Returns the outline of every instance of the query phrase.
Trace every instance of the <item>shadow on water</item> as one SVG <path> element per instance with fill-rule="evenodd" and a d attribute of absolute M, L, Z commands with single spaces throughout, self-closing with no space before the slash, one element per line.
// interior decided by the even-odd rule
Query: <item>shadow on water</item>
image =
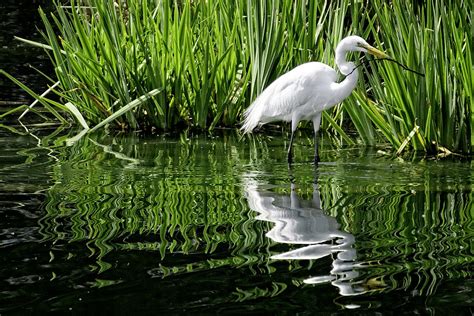
<path fill-rule="evenodd" d="M 472 281 L 472 172 L 470 163 L 453 161 L 430 161 L 404 162 L 379 156 L 376 151 L 357 148 L 332 149 L 322 138 L 321 163 L 316 172 L 311 164 L 310 150 L 299 150 L 311 135 L 295 144 L 295 160 L 300 162 L 288 171 L 283 137 L 262 136 L 241 139 L 233 132 L 219 132 L 207 136 L 185 133 L 173 136 L 146 137 L 139 135 L 89 135 L 70 146 L 63 146 L 70 135 L 59 133 L 17 136 L 4 132 L 0 133 L 3 151 L 0 166 L 0 214 L 5 220 L 0 223 L 0 256 L 3 268 L 0 272 L 0 312 L 17 311 L 160 312 L 215 312 L 336 312 L 343 309 L 417 311 L 422 313 L 447 310 L 465 314 L 471 308 L 474 285 Z"/>

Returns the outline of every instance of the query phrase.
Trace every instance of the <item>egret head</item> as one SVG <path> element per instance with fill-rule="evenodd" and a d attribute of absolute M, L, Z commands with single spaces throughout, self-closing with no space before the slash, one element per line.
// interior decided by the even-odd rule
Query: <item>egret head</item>
<path fill-rule="evenodd" d="M 368 44 L 364 39 L 358 36 L 348 36 L 341 41 L 338 45 L 336 50 L 345 51 L 358 51 L 371 54 L 379 58 L 389 58 L 389 56 L 377 49 Z"/>

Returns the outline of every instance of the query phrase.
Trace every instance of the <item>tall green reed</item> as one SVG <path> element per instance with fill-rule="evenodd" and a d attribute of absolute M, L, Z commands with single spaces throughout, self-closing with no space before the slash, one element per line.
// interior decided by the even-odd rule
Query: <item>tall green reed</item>
<path fill-rule="evenodd" d="M 468 14 L 472 6 L 467 2 L 442 2 L 433 0 L 423 3 L 373 1 L 369 2 L 341 0 L 335 1 L 235 1 L 221 0 L 199 1 L 142 1 L 132 0 L 124 2 L 90 0 L 71 3 L 67 8 L 56 2 L 57 11 L 48 16 L 40 10 L 44 25 L 44 38 L 60 84 L 55 91 L 63 102 L 73 104 L 91 126 L 110 118 L 115 120 L 115 125 L 130 129 L 172 129 L 184 126 L 203 129 L 238 125 L 242 111 L 270 82 L 283 73 L 304 62 L 318 60 L 334 66 L 334 50 L 340 39 L 349 34 L 357 34 L 377 44 L 402 63 L 426 73 L 425 79 L 408 72 L 389 62 L 374 62 L 364 67 L 359 86 L 350 98 L 323 116 L 322 129 L 333 129 L 347 142 L 353 142 L 345 133 L 356 130 L 363 143 L 371 145 L 381 141 L 388 142 L 399 151 L 408 147 L 429 152 L 448 149 L 453 151 L 470 152 L 472 140 L 472 60 L 469 33 L 472 17 Z M 53 111 L 61 105 L 43 97 L 41 102 Z M 62 119 L 61 111 L 54 114 Z M 29 90 L 35 98 L 40 96 Z"/>
<path fill-rule="evenodd" d="M 401 151 L 409 143 L 413 149 L 429 152 L 448 149 L 463 152 L 470 152 L 472 139 L 471 135 L 472 125 L 471 113 L 473 104 L 472 91 L 472 71 L 471 40 L 468 32 L 472 19 L 469 13 L 469 2 L 442 2 L 434 0 L 415 5 L 409 1 L 395 2 L 383 2 L 373 6 L 367 11 L 375 21 L 366 27 L 370 30 L 369 36 L 378 44 L 384 47 L 390 55 L 407 66 L 425 73 L 424 78 L 404 70 L 397 65 L 389 62 L 378 62 L 367 69 L 371 69 L 368 79 L 369 90 L 357 89 L 353 99 L 360 107 L 353 106 L 352 110 L 365 112 L 369 118 L 364 124 L 372 123 L 378 130 L 380 135 Z M 357 115 L 352 115 L 353 122 L 358 121 Z"/>
<path fill-rule="evenodd" d="M 248 83 L 243 62 L 239 28 L 239 23 L 232 23 L 243 15 L 233 5 L 218 1 L 209 1 L 200 3 L 164 1 L 158 4 L 154 1 L 131 1 L 119 6 L 109 1 L 88 1 L 89 7 L 79 6 L 74 0 L 69 8 L 56 3 L 57 11 L 49 17 L 40 10 L 45 27 L 44 35 L 51 49 L 49 53 L 55 67 L 56 75 L 61 83 L 58 93 L 60 97 L 75 105 L 91 124 L 97 124 L 137 98 L 157 89 L 162 91 L 155 97 L 149 99 L 117 120 L 117 125 L 131 129 L 163 128 L 168 129 L 180 124 L 203 128 L 225 122 L 234 124 L 244 101 L 243 94 Z M 223 17 L 220 12 L 228 12 Z M 54 32 L 59 29 L 59 36 Z"/>

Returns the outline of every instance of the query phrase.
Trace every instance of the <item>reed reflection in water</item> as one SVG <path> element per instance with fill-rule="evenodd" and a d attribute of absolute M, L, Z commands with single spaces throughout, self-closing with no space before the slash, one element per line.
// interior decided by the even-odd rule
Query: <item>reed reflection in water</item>
<path fill-rule="evenodd" d="M 290 176 L 281 138 L 254 137 L 255 142 L 243 143 L 233 132 L 216 137 L 191 136 L 141 138 L 137 136 L 116 137 L 92 134 L 67 147 L 61 145 L 44 153 L 50 160 L 32 153 L 22 166 L 3 168 L 6 184 L 18 186 L 14 179 L 26 180 L 25 175 L 34 170 L 48 170 L 48 186 L 44 191 L 44 201 L 38 211 L 37 240 L 43 245 L 33 257 L 47 258 L 42 268 L 22 258 L 27 252 L 16 252 L 18 258 L 8 259 L 11 267 L 26 261 L 16 279 L 38 274 L 41 280 L 27 290 L 36 295 L 37 288 L 54 288 L 61 292 L 72 287 L 117 289 L 139 282 L 147 284 L 147 296 L 138 289 L 134 300 L 152 300 L 162 295 L 162 305 L 171 302 L 187 310 L 201 305 L 204 296 L 208 306 L 233 305 L 237 311 L 246 301 L 249 308 L 281 310 L 284 301 L 287 310 L 298 312 L 298 306 L 314 306 L 314 311 L 337 310 L 338 306 L 313 305 L 314 301 L 329 302 L 339 298 L 344 306 L 363 306 L 362 300 L 374 306 L 391 306 L 395 302 L 415 302 L 417 297 L 429 298 L 433 305 L 442 306 L 447 300 L 463 307 L 472 295 L 472 219 L 472 170 L 466 163 L 425 161 L 417 162 L 398 162 L 354 149 L 321 152 L 324 163 L 320 164 L 317 182 L 310 163 L 295 164 Z M 4 271 L 4 278 L 10 280 L 12 271 Z M 43 147 L 53 145 L 43 138 Z M 6 257 L 16 253 L 5 249 Z M 305 157 L 297 156 L 297 161 L 304 161 Z M 308 152 L 295 150 L 296 155 Z"/>
<path fill-rule="evenodd" d="M 329 282 L 338 288 L 340 294 L 345 296 L 361 294 L 367 292 L 356 279 L 359 275 L 360 266 L 357 262 L 357 253 L 354 247 L 355 237 L 351 234 L 341 230 L 340 225 L 334 217 L 327 215 L 321 207 L 320 194 L 316 175 L 313 187 L 312 200 L 303 200 L 297 195 L 295 182 L 291 182 L 290 196 L 278 194 L 265 190 L 259 190 L 258 179 L 247 174 L 244 178 L 246 196 L 250 208 L 259 213 L 256 219 L 274 223 L 273 228 L 266 233 L 267 237 L 278 243 L 297 245 L 302 247 L 272 256 L 271 259 L 282 260 L 316 260 L 331 255 L 335 255 L 332 259 L 332 269 L 328 275 L 309 277 L 303 281 L 308 284 L 317 284 Z"/>

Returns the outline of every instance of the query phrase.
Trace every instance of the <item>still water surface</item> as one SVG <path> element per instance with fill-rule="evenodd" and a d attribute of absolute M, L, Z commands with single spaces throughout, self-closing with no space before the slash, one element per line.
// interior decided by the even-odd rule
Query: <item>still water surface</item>
<path fill-rule="evenodd" d="M 20 135 L 3 130 L 0 134 L 0 313 L 50 312 L 167 313 L 254 313 L 313 314 L 317 312 L 376 311 L 471 314 L 474 303 L 473 258 L 473 173 L 469 162 L 423 159 L 410 162 L 384 157 L 376 149 L 352 148 L 331 148 L 323 139 L 322 162 L 317 169 L 311 165 L 312 146 L 306 138 L 300 137 L 295 149 L 295 164 L 290 169 L 286 162 L 285 139 L 278 134 L 240 139 L 234 132 L 218 132 L 211 136 L 184 134 L 171 136 L 91 135 L 69 146 L 63 145 L 69 136 L 50 130 L 32 129 L 32 135 Z"/>
<path fill-rule="evenodd" d="M 11 74 L 16 78 L 26 84 L 36 92 L 41 93 L 47 89 L 50 82 L 43 77 L 37 70 L 48 75 L 52 74 L 52 67 L 44 50 L 32 47 L 14 39 L 15 36 L 38 41 L 42 41 L 42 37 L 39 32 L 41 23 L 37 8 L 41 5 L 44 10 L 48 11 L 52 1 L 42 0 L 0 0 L 0 69 L 1 69 Z M 3 76 L 0 76 L 0 113 L 4 112 L 10 107 L 21 104 L 29 104 L 32 100 L 28 95 L 12 82 Z"/>

